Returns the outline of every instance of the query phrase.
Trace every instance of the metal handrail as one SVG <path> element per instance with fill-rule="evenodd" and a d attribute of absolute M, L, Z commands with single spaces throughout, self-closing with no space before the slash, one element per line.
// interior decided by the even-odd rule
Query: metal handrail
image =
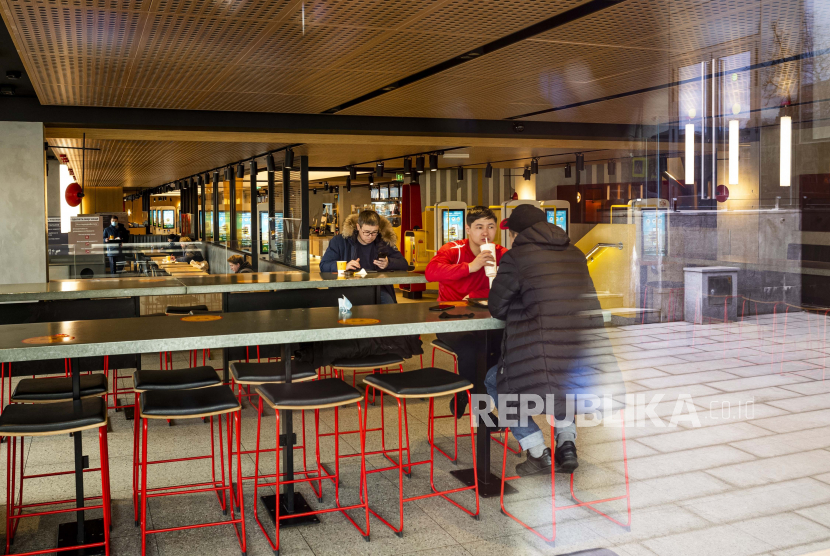
<path fill-rule="evenodd" d="M 594 261 L 593 260 L 592 256 L 599 250 L 604 248 L 608 248 L 615 247 L 619 250 L 623 250 L 623 242 L 617 243 L 599 243 L 594 246 L 586 255 L 586 260 Z"/>

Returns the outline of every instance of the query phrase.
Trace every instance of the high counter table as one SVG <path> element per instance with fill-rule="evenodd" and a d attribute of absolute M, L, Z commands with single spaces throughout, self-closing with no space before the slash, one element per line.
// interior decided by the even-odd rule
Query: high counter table
<path fill-rule="evenodd" d="M 491 317 L 488 310 L 472 307 L 453 308 L 450 313 L 473 313 L 473 318 L 441 319 L 438 312 L 431 312 L 427 303 L 355 306 L 345 320 L 334 307 L 246 312 L 188 317 L 151 317 L 25 324 L 0 326 L 0 362 L 10 362 L 92 356 L 224 348 L 260 344 L 277 344 L 282 345 L 287 377 L 290 381 L 292 344 L 319 341 L 471 331 L 482 331 L 482 344 L 477 363 L 476 393 L 485 393 L 484 380 L 490 363 L 487 331 L 504 328 L 504 322 Z M 477 466 L 480 495 L 497 494 L 500 480 L 490 472 L 490 441 L 487 427 L 479 427 L 477 433 Z M 282 421 L 287 445 L 284 450 L 284 469 L 293 479 L 293 423 L 290 412 Z M 76 478 L 78 505 L 83 508 L 82 455 L 80 445 L 76 440 Z M 294 485 L 284 485 L 283 501 L 287 513 L 294 513 Z M 471 469 L 451 472 L 460 480 L 469 481 L 473 474 Z M 77 366 L 72 364 L 73 381 L 79 380 Z M 34 337 L 45 343 L 30 343 Z M 228 370 L 224 369 L 226 383 Z M 84 520 L 80 511 L 79 521 Z"/>
<path fill-rule="evenodd" d="M 41 283 L 14 284 L 0 286 L 0 303 L 95 299 L 119 297 L 135 297 L 165 295 L 220 293 L 347 287 L 389 285 L 426 282 L 423 274 L 400 271 L 384 273 L 372 273 L 364 277 L 348 277 L 338 276 L 334 273 L 309 273 L 301 271 L 287 271 L 271 273 L 224 274 L 182 278 L 156 277 L 108 278 L 60 280 Z"/>

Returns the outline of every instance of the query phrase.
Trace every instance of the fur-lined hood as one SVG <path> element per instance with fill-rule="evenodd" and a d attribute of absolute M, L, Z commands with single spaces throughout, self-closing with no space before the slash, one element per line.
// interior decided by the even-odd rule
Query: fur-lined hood
<path fill-rule="evenodd" d="M 397 238 L 392 225 L 384 216 L 379 215 L 379 235 L 386 244 L 393 246 L 397 246 Z M 352 237 L 356 234 L 358 222 L 358 214 L 352 214 L 346 218 L 341 230 L 341 234 L 344 238 L 348 239 Z"/>

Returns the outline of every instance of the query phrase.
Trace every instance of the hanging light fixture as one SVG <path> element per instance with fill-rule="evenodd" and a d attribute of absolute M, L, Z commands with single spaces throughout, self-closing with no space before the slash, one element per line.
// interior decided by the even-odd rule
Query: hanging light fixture
<path fill-rule="evenodd" d="M 585 168 L 584 163 L 584 154 L 582 153 L 577 153 L 576 156 L 576 169 L 578 172 L 582 172 Z"/>
<path fill-rule="evenodd" d="M 230 172 L 231 168 L 229 167 L 225 167 L 224 170 L 224 181 L 230 181 Z"/>
<path fill-rule="evenodd" d="M 377 177 L 383 177 L 384 173 L 384 163 L 379 161 L 376 165 L 376 170 L 375 172 Z"/>
<path fill-rule="evenodd" d="M 693 123 L 688 123 L 685 127 L 685 184 L 690 185 L 694 183 L 695 169 L 695 127 Z"/>
<path fill-rule="evenodd" d="M 780 187 L 791 187 L 791 168 L 792 146 L 792 120 L 790 116 L 782 116 L 780 119 Z"/>
<path fill-rule="evenodd" d="M 416 172 L 419 173 L 423 173 L 424 171 L 424 158 L 423 156 L 420 156 L 416 157 Z"/>
<path fill-rule="evenodd" d="M 564 171 L 565 178 L 571 178 L 571 167 L 569 162 L 567 163 L 566 163 Z"/>
<path fill-rule="evenodd" d="M 531 161 L 530 170 L 531 174 L 538 174 L 539 169 L 538 168 L 538 159 L 534 157 Z"/>
<path fill-rule="evenodd" d="M 728 142 L 729 146 L 728 157 L 728 173 L 729 185 L 737 185 L 739 182 L 739 150 L 740 122 L 737 120 L 729 120 L 729 133 Z"/>
<path fill-rule="evenodd" d="M 351 192 L 351 177 L 347 177 L 346 180 L 346 190 L 347 192 Z"/>
<path fill-rule="evenodd" d="M 349 176 L 351 179 L 355 179 L 356 177 L 356 169 L 354 166 L 350 166 L 348 167 L 349 171 Z"/>
<path fill-rule="evenodd" d="M 284 167 L 288 169 L 293 169 L 294 154 L 292 149 L 290 148 L 285 150 Z"/>
<path fill-rule="evenodd" d="M 236 173 L 236 177 L 241 180 L 244 176 L 244 166 L 242 162 L 240 161 L 237 166 Z"/>
<path fill-rule="evenodd" d="M 316 195 L 317 189 L 315 188 L 312 189 L 312 194 L 315 195 Z"/>
<path fill-rule="evenodd" d="M 371 172 L 367 174 L 369 185 L 374 185 L 374 180 L 373 175 Z"/>
<path fill-rule="evenodd" d="M 412 162 L 411 158 L 405 158 L 404 161 L 404 174 L 407 175 L 411 175 L 412 167 Z"/>
<path fill-rule="evenodd" d="M 459 166 L 457 170 L 457 180 L 459 181 L 463 181 L 464 177 L 464 168 L 460 166 Z"/>
<path fill-rule="evenodd" d="M 531 170 L 529 167 L 525 167 L 523 173 L 523 177 L 524 181 L 530 181 L 531 177 Z"/>
<path fill-rule="evenodd" d="M 275 166 L 274 159 L 272 153 L 268 153 L 265 158 L 266 161 L 266 165 L 268 173 L 274 173 L 275 171 Z"/>
<path fill-rule="evenodd" d="M 330 187 L 328 181 L 324 182 L 324 191 L 328 192 L 330 191 Z"/>
<path fill-rule="evenodd" d="M 492 178 L 493 172 L 493 168 L 490 162 L 488 162 L 485 168 L 485 177 L 488 178 Z"/>
<path fill-rule="evenodd" d="M 438 167 L 438 158 L 437 154 L 430 154 L 429 157 L 429 161 L 430 171 L 434 172 L 437 171 Z"/>

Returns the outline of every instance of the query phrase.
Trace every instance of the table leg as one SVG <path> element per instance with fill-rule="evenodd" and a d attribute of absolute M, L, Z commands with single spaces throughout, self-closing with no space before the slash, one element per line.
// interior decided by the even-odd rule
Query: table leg
<path fill-rule="evenodd" d="M 76 512 L 77 518 L 75 522 L 59 524 L 57 548 L 101 542 L 104 538 L 104 524 L 103 519 L 85 520 L 84 503 L 84 469 L 88 464 L 83 454 L 82 433 L 78 431 L 73 433 L 75 462 L 76 505 L 80 509 Z M 80 395 L 80 376 L 79 363 L 77 359 L 71 359 L 71 373 L 73 392 L 73 403 L 80 409 L 81 402 Z M 62 555 L 85 556 L 105 554 L 105 546 L 84 549 L 63 551 Z"/>
<path fill-rule="evenodd" d="M 280 419 L 282 426 L 282 432 L 280 439 L 283 461 L 280 471 L 285 474 L 284 481 L 294 481 L 294 464 L 293 459 L 295 442 L 293 427 L 293 413 L 289 411 L 282 411 Z M 301 493 L 295 492 L 294 483 L 282 484 L 283 492 L 279 494 L 280 516 L 285 516 L 293 514 L 303 514 L 312 510 Z M 286 382 L 292 382 L 292 363 L 291 356 L 293 352 L 292 344 L 282 344 L 282 359 L 285 363 Z M 320 522 L 316 515 L 295 518 L 281 519 L 280 527 L 285 527 L 316 523 Z M 277 499 L 276 495 L 260 497 L 274 522 L 276 519 L 276 507 Z"/>
<path fill-rule="evenodd" d="M 491 455 L 491 443 L 490 434 L 492 430 L 485 426 L 479 426 L 476 430 L 476 466 L 478 482 L 479 495 L 484 498 L 499 496 L 501 491 L 501 478 L 490 471 Z M 484 334 L 484 349 L 477 351 L 476 380 L 474 390 L 475 394 L 487 394 L 484 382 L 488 370 L 497 361 L 491 352 L 493 347 L 493 340 L 489 331 Z M 465 485 L 470 486 L 474 484 L 473 468 L 468 468 L 449 472 Z M 505 495 L 515 492 L 515 488 L 508 483 L 504 487 Z"/>

